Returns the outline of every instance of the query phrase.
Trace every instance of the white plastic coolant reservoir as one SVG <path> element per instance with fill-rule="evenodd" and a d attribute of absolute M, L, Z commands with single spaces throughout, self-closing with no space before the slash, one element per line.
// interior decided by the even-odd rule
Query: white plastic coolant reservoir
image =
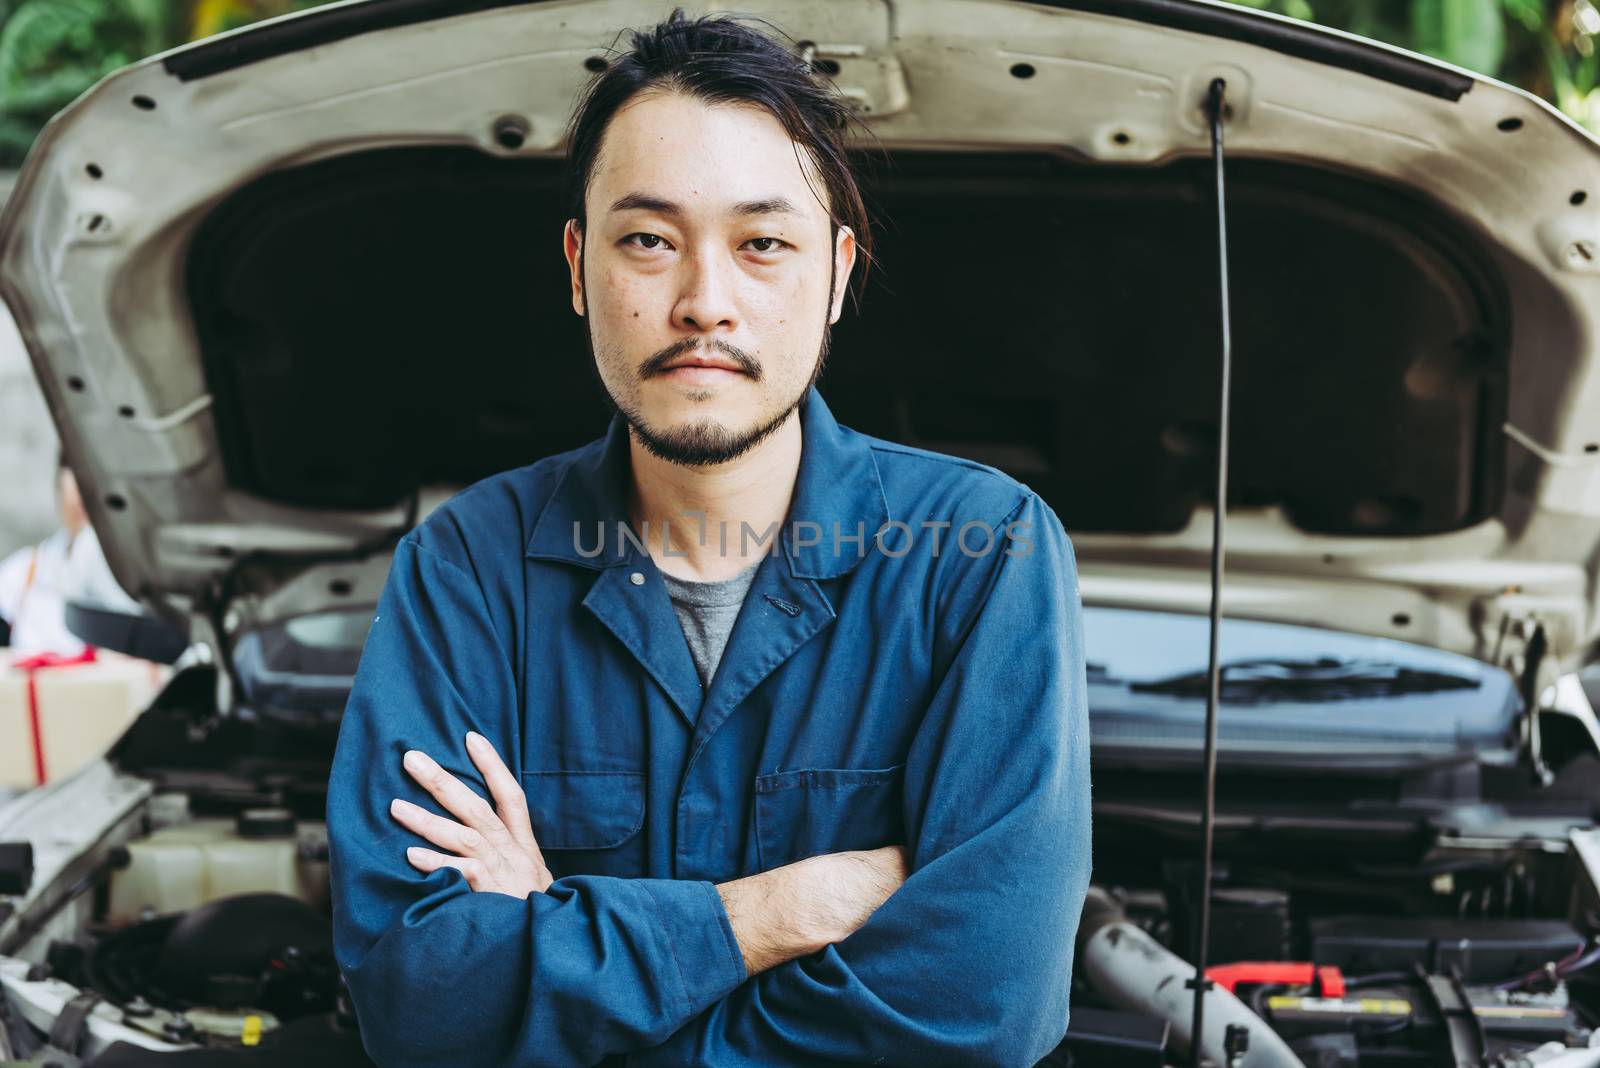
<path fill-rule="evenodd" d="M 291 815 L 283 810 L 258 810 L 243 812 L 238 819 L 198 818 L 161 829 L 128 845 L 131 860 L 126 869 L 113 872 L 107 918 L 114 925 L 136 920 L 147 908 L 159 914 L 189 909 L 219 898 L 250 892 L 275 892 L 317 903 L 313 866 L 303 862 L 299 831 Z"/>

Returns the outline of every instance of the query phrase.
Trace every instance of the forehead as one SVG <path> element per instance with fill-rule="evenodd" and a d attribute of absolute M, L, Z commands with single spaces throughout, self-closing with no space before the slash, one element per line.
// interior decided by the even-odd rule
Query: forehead
<path fill-rule="evenodd" d="M 759 105 L 706 103 L 676 92 L 646 92 L 620 108 L 605 131 L 586 199 L 591 212 L 606 213 L 619 197 L 634 193 L 675 201 L 691 214 L 717 214 L 739 203 L 784 196 L 806 216 L 825 221 L 828 215 L 818 199 L 824 188 L 808 152 L 792 140 L 777 119 Z"/>

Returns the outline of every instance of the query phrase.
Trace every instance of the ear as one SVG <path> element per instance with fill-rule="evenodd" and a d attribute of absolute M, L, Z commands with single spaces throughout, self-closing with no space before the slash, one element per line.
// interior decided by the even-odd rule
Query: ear
<path fill-rule="evenodd" d="M 568 220 L 564 230 L 563 240 L 564 252 L 569 268 L 571 279 L 571 295 L 574 311 L 582 318 L 586 313 L 586 306 L 583 288 L 582 265 L 582 247 L 583 237 L 578 220 L 574 218 Z"/>
<path fill-rule="evenodd" d="M 838 322 L 842 312 L 845 297 L 848 291 L 850 278 L 856 258 L 857 250 L 855 236 L 850 227 L 841 225 L 838 234 L 834 251 L 835 262 L 834 266 L 835 286 L 829 320 L 830 325 Z"/>

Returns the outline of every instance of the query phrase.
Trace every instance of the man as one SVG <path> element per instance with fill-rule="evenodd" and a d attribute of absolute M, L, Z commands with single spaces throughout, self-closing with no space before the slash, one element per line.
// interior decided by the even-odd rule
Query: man
<path fill-rule="evenodd" d="M 597 372 L 617 411 L 606 436 L 585 447 L 482 481 L 445 504 L 399 543 L 344 718 L 328 799 L 337 947 L 370 1051 L 379 1063 L 574 1065 L 1031 1064 L 1058 1044 L 1066 1026 L 1073 941 L 1090 868 L 1088 738 L 1076 563 L 1059 519 L 1032 491 L 986 466 L 865 437 L 836 424 L 814 386 L 857 259 L 870 257 L 870 229 L 842 148 L 850 112 L 788 48 L 740 23 L 672 14 L 596 77 L 572 122 L 573 211 L 563 242 Z"/>

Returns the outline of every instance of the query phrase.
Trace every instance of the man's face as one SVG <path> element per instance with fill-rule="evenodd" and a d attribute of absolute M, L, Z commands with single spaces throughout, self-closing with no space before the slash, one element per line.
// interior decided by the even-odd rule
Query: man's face
<path fill-rule="evenodd" d="M 564 242 L 572 277 L 574 309 L 585 317 L 589 342 L 603 385 L 646 449 L 675 463 L 700 465 L 725 462 L 745 452 L 788 419 L 821 369 L 830 325 L 838 319 L 855 255 L 854 235 L 841 226 L 836 240 L 820 198 L 827 193 L 808 156 L 766 110 L 749 105 L 708 105 L 678 93 L 652 92 L 636 97 L 616 113 L 605 133 L 586 199 L 587 234 L 570 221 Z"/>

